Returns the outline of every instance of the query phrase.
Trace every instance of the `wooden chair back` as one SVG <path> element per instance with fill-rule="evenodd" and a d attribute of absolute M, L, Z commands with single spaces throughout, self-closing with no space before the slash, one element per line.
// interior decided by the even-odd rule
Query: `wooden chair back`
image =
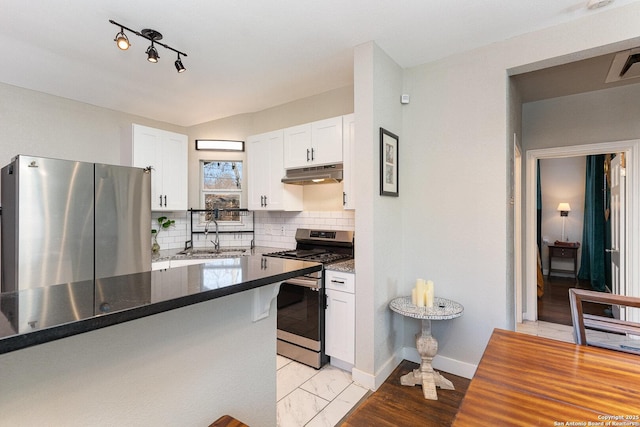
<path fill-rule="evenodd" d="M 640 308 L 640 298 L 572 288 L 569 291 L 569 296 L 576 343 L 580 345 L 596 346 L 640 355 L 640 339 L 628 339 L 626 346 L 624 342 L 625 336 L 634 335 L 640 338 L 640 323 L 630 322 L 598 315 L 585 314 L 583 310 L 583 303 L 587 302 L 628 307 Z M 621 340 L 587 340 L 586 330 L 588 329 L 618 334 Z"/>

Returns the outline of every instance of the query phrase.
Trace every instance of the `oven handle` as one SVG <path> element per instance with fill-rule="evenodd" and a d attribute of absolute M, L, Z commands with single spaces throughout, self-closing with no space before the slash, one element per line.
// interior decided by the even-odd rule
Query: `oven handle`
<path fill-rule="evenodd" d="M 295 278 L 291 278 L 293 279 L 288 279 L 281 284 L 288 284 L 302 286 L 313 289 L 319 289 L 320 287 L 317 280 L 310 280 Z"/>

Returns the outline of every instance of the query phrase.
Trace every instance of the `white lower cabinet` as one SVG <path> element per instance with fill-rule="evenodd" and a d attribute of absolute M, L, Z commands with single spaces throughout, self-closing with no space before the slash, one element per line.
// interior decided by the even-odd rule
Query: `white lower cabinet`
<path fill-rule="evenodd" d="M 355 274 L 326 270 L 325 281 L 327 300 L 327 307 L 325 315 L 325 351 L 327 355 L 331 356 L 333 364 L 334 358 L 351 365 L 355 364 Z"/>

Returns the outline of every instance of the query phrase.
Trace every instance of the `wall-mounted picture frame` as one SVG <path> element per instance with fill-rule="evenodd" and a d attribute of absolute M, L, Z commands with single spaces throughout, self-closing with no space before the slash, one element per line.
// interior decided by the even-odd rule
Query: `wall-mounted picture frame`
<path fill-rule="evenodd" d="M 399 174 L 399 140 L 398 136 L 381 127 L 380 130 L 380 196 L 386 196 L 399 197 L 399 192 L 398 178 Z"/>

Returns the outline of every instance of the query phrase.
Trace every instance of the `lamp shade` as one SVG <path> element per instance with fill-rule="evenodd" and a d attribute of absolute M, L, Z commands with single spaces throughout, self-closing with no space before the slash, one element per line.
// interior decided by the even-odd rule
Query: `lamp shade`
<path fill-rule="evenodd" d="M 568 212 L 571 211 L 571 208 L 569 203 L 563 202 L 561 204 L 560 202 L 557 208 L 557 211 L 564 211 Z"/>

